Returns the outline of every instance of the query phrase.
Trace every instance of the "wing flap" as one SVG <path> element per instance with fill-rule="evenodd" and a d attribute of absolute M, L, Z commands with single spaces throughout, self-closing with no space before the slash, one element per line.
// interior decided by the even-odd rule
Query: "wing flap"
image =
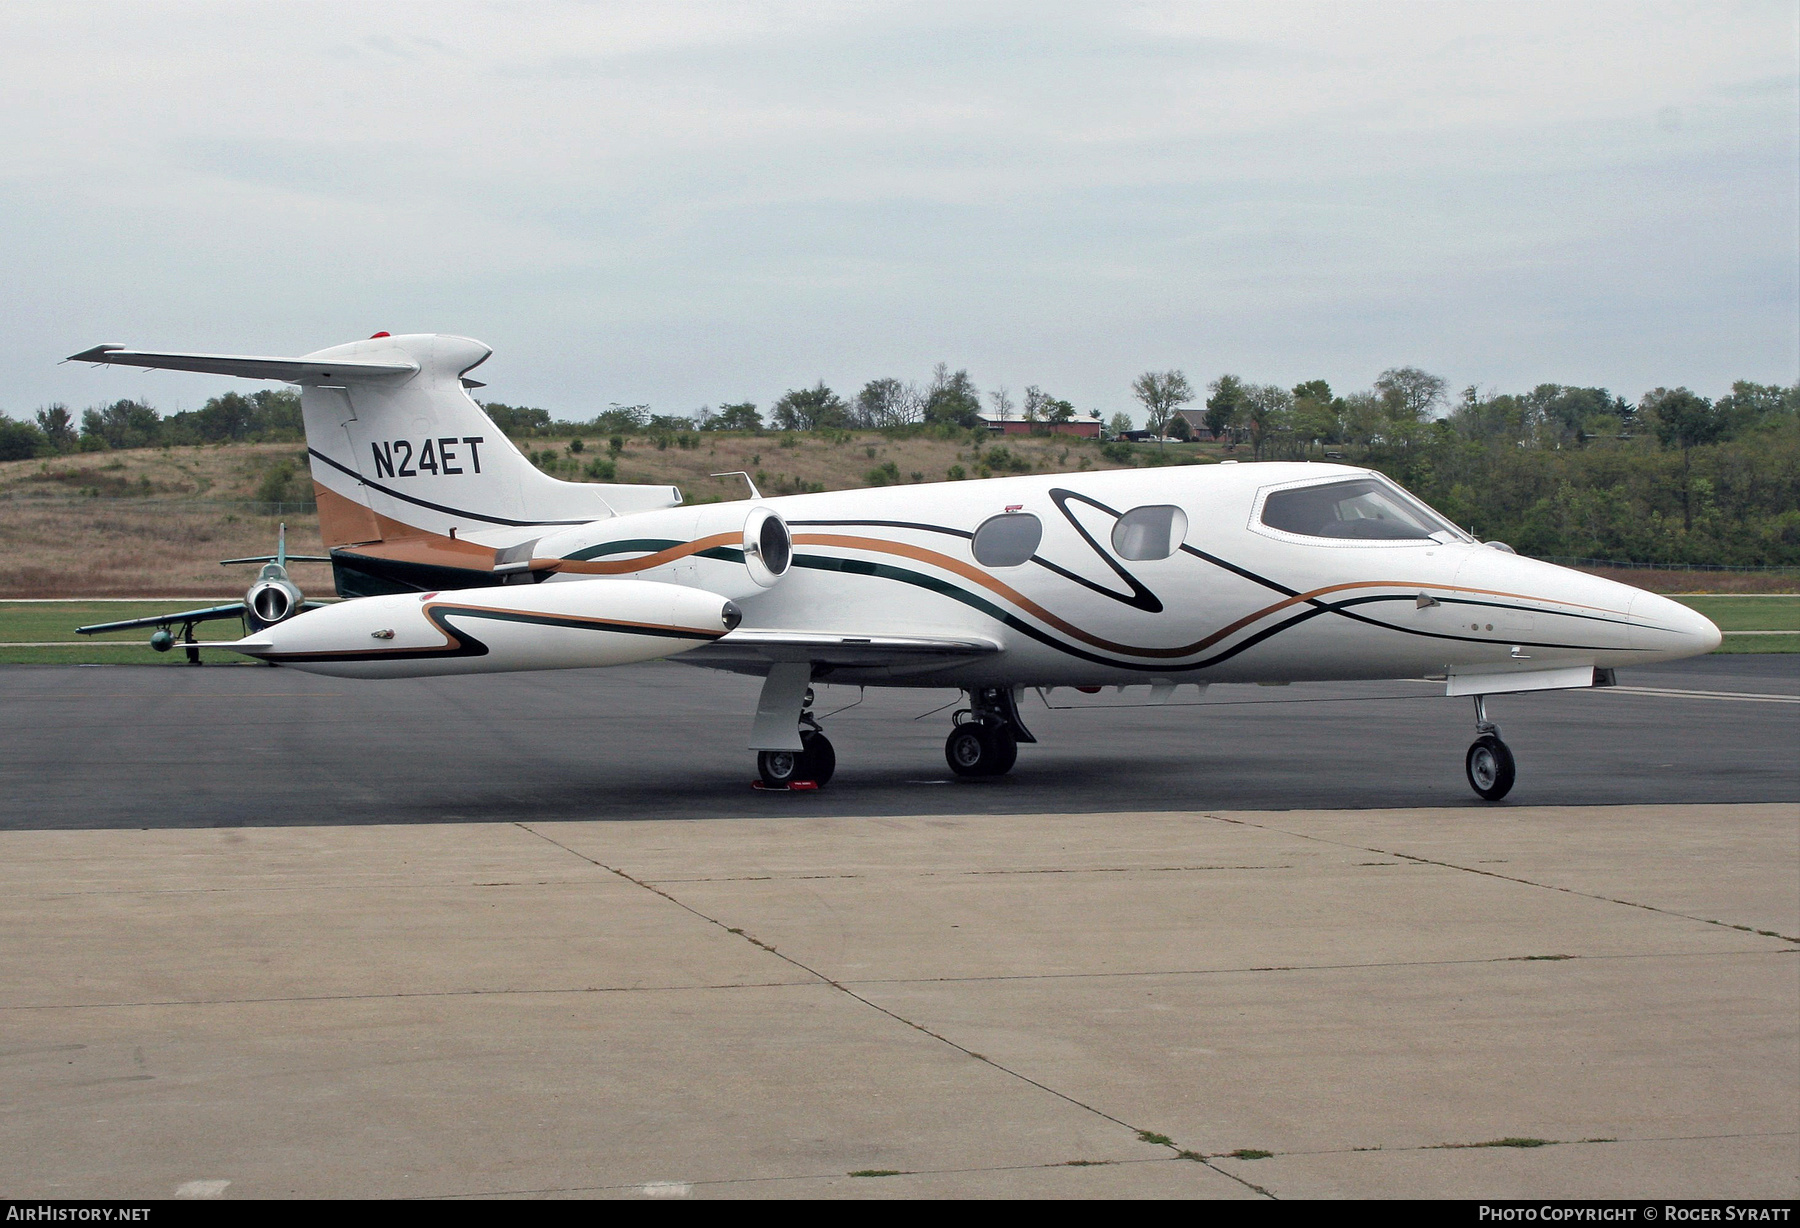
<path fill-rule="evenodd" d="M 71 356 L 64 360 L 235 376 L 293 383 L 327 383 L 345 379 L 389 377 L 414 374 L 420 369 L 416 363 L 318 360 L 292 358 L 137 351 L 118 346 L 101 345 Z"/>
<path fill-rule="evenodd" d="M 946 638 L 890 635 L 855 636 L 846 634 L 756 629 L 742 629 L 672 659 L 724 668 L 764 666 L 784 662 L 807 662 L 816 666 L 861 667 L 912 666 L 983 656 L 1000 651 L 999 644 L 980 638 Z"/>

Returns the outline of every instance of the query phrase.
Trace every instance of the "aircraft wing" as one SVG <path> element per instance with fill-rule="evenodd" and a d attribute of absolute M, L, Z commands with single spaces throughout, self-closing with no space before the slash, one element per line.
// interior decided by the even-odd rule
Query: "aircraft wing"
<path fill-rule="evenodd" d="M 176 623 L 195 623 L 226 618 L 238 618 L 244 616 L 245 608 L 243 601 L 236 601 L 231 603 L 194 610 L 85 626 L 76 628 L 76 634 L 89 635 L 107 633 L 147 627 L 163 627 Z"/>
<path fill-rule="evenodd" d="M 220 566 L 244 564 L 260 564 L 280 561 L 279 557 L 272 555 L 220 560 Z M 302 562 L 330 563 L 334 561 L 330 556 L 290 555 L 281 556 L 287 563 Z"/>
<path fill-rule="evenodd" d="M 226 618 L 240 618 L 246 613 L 243 601 L 237 601 L 232 603 L 174 613 L 85 626 L 76 629 L 76 634 L 93 635 L 149 627 L 164 627 L 180 623 L 197 623 Z M 318 608 L 322 603 L 308 601 L 301 604 L 300 611 Z"/>
<path fill-rule="evenodd" d="M 335 378 L 408 375 L 418 372 L 418 365 L 412 362 L 388 363 L 342 360 L 313 360 L 292 358 L 135 351 L 119 346 L 101 345 L 71 356 L 65 360 L 236 376 L 293 383 L 330 381 Z"/>
<path fill-rule="evenodd" d="M 745 629 L 733 632 L 712 643 L 679 654 L 674 660 L 722 669 L 761 673 L 772 664 L 787 662 L 809 662 L 815 666 L 858 667 L 928 667 L 999 652 L 1001 646 L 985 639 L 874 635 L 870 636 L 777 630 Z"/>

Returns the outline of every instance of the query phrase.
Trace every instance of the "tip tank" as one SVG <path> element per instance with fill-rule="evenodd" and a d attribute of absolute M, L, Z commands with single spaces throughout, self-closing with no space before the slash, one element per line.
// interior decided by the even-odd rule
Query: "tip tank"
<path fill-rule="evenodd" d="M 310 611 L 225 647 L 261 660 L 327 675 L 372 678 L 412 677 L 619 665 L 667 657 L 718 639 L 738 623 L 738 607 L 720 595 L 698 589 L 649 581 L 596 580 L 524 586 L 514 585 L 354 599 Z"/>

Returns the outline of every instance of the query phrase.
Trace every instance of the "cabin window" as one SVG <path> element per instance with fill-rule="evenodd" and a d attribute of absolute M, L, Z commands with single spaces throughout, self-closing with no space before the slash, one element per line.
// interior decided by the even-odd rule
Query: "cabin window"
<path fill-rule="evenodd" d="M 1466 536 L 1397 487 L 1375 478 L 1361 478 L 1272 492 L 1265 498 L 1261 523 L 1278 530 L 1313 537 L 1366 540 L 1419 541 L 1467 540 Z"/>
<path fill-rule="evenodd" d="M 975 532 L 972 543 L 972 551 L 977 561 L 988 567 L 1009 567 L 1021 565 L 1033 556 L 1042 539 L 1042 524 L 1038 517 L 1029 513 L 1007 513 L 989 518 Z"/>
<path fill-rule="evenodd" d="M 1124 514 L 1116 523 L 1111 538 L 1114 550 L 1125 560 L 1148 561 L 1167 558 L 1181 546 L 1187 533 L 1188 519 L 1180 508 L 1170 505 L 1138 507 Z"/>

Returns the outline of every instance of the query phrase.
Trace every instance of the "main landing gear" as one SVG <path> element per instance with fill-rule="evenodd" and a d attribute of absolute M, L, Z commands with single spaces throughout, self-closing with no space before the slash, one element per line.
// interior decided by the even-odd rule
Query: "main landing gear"
<path fill-rule="evenodd" d="M 828 783 L 835 771 L 836 761 L 834 748 L 820 727 L 811 710 L 814 700 L 814 694 L 809 685 L 804 692 L 803 706 L 799 716 L 801 749 L 797 751 L 787 750 L 766 750 L 758 752 L 757 763 L 760 780 L 765 788 L 786 789 L 802 783 L 821 787 Z"/>
<path fill-rule="evenodd" d="M 1033 743 L 1037 740 L 1023 725 L 1018 713 L 1015 695 L 1009 687 L 976 688 L 969 692 L 970 706 L 955 713 L 953 727 L 946 740 L 945 755 L 951 770 L 958 775 L 968 777 L 1003 775 L 1014 766 L 1020 742 Z"/>
<path fill-rule="evenodd" d="M 812 710 L 815 701 L 809 664 L 777 663 L 765 677 L 750 745 L 757 750 L 758 787 L 771 790 L 820 788 L 831 780 L 836 766 L 835 752 Z M 1020 719 L 1015 691 L 1009 687 L 986 687 L 968 689 L 968 707 L 956 712 L 944 751 L 952 772 L 965 777 L 1000 776 L 1015 766 L 1019 744 L 1037 741 Z"/>
<path fill-rule="evenodd" d="M 1514 759 L 1509 747 L 1501 740 L 1499 727 L 1488 719 L 1485 707 L 1485 696 L 1477 695 L 1474 699 L 1478 735 L 1466 754 L 1465 765 L 1468 781 L 1477 795 L 1488 801 L 1499 801 L 1509 793 L 1515 781 L 1516 772 Z"/>

